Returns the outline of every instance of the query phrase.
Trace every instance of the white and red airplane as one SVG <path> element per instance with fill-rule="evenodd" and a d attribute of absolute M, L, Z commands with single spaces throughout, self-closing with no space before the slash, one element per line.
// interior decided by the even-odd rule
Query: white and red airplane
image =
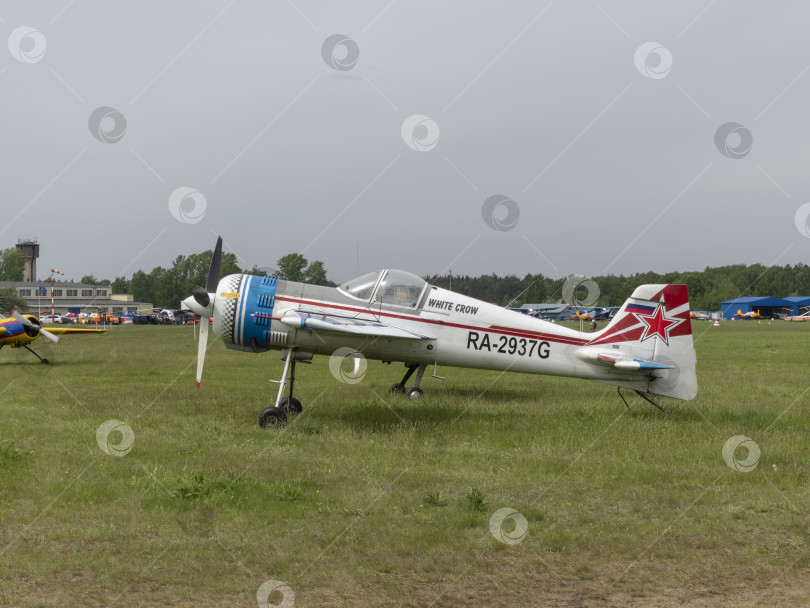
<path fill-rule="evenodd" d="M 616 386 L 632 390 L 655 405 L 647 394 L 690 400 L 698 394 L 687 287 L 683 285 L 640 285 L 603 330 L 587 334 L 430 285 L 414 274 L 398 270 L 383 270 L 367 274 L 334 288 L 244 274 L 232 274 L 218 281 L 222 242 L 218 238 L 205 289 L 197 286 L 183 303 L 202 318 L 198 352 L 197 387 L 202 376 L 210 316 L 213 320 L 213 329 L 228 348 L 256 353 L 281 349 L 285 365 L 275 404 L 263 410 L 258 420 L 262 427 L 284 425 L 287 412 L 301 412 L 301 403 L 292 396 L 295 362 L 311 360 L 315 354 L 355 358 L 355 366 L 365 359 L 404 362 L 408 371 L 390 390 L 416 397 L 423 395 L 420 384 L 427 367 L 441 365 L 583 378 Z M 416 377 L 412 387 L 405 386 L 415 370 Z M 281 398 L 286 384 L 290 383 L 289 396 Z"/>

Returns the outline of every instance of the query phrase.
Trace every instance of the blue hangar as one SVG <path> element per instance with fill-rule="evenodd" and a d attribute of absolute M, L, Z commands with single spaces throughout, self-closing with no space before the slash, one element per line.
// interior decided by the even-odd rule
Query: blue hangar
<path fill-rule="evenodd" d="M 779 298 L 768 296 L 749 296 L 721 302 L 721 310 L 723 318 L 728 320 L 733 319 L 735 314 L 740 311 L 744 314 L 750 312 L 757 312 L 764 318 L 800 314 L 798 309 L 807 310 L 810 305 L 810 297 L 799 297 Z"/>

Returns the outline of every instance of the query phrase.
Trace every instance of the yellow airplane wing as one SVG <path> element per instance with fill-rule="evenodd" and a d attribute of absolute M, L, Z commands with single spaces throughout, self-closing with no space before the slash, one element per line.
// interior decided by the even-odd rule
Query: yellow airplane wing
<path fill-rule="evenodd" d="M 48 326 L 47 331 L 53 334 L 58 335 L 68 334 L 87 333 L 103 333 L 107 331 L 106 329 L 73 328 L 55 328 Z"/>

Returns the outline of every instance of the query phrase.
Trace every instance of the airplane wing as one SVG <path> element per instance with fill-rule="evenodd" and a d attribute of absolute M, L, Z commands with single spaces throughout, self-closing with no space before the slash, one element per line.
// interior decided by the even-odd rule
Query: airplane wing
<path fill-rule="evenodd" d="M 88 333 L 103 333 L 107 331 L 106 329 L 77 328 L 53 328 L 49 326 L 47 329 L 48 332 L 57 335 L 67 334 Z"/>
<path fill-rule="evenodd" d="M 333 313 L 306 309 L 298 309 L 287 313 L 281 317 L 280 322 L 291 328 L 365 336 L 410 339 L 433 339 L 435 337 L 374 320 L 363 320 L 352 317 L 337 315 Z"/>
<path fill-rule="evenodd" d="M 666 369 L 673 369 L 673 366 L 623 355 L 600 353 L 595 355 L 591 354 L 588 358 L 602 364 L 611 365 L 617 369 L 624 371 L 646 371 Z"/>

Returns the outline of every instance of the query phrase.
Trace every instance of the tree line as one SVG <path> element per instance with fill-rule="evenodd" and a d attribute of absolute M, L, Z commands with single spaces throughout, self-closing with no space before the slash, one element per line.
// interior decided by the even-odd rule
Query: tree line
<path fill-rule="evenodd" d="M 691 310 L 719 311 L 721 302 L 745 296 L 810 296 L 810 267 L 801 263 L 795 265 L 765 266 L 761 264 L 745 265 L 741 264 L 706 268 L 702 271 L 695 271 L 660 273 L 648 272 L 629 275 L 606 275 L 589 277 L 598 287 L 599 298 L 594 302 L 594 306 L 620 306 L 640 284 L 680 283 L 688 285 Z M 520 306 L 527 303 L 550 303 L 563 301 L 563 287 L 567 277 L 555 279 L 539 274 L 528 274 L 522 278 L 512 275 L 454 276 L 449 274 L 424 277 L 429 283 L 479 299 L 501 305 Z M 575 293 L 579 299 L 592 301 L 584 287 Z"/>
<path fill-rule="evenodd" d="M 121 276 L 111 282 L 112 293 L 131 293 L 136 301 L 151 302 L 157 307 L 176 308 L 182 300 L 189 296 L 194 286 L 205 286 L 213 251 L 209 250 L 201 253 L 177 257 L 170 268 L 157 267 L 148 273 L 142 270 L 135 272 L 129 280 Z M 334 285 L 328 281 L 323 262 L 317 260 L 310 263 L 302 254 L 288 254 L 277 261 L 277 269 L 270 274 L 282 279 L 324 285 Z M 244 273 L 262 276 L 268 274 L 267 270 L 256 267 L 250 268 L 240 268 L 235 253 L 223 253 L 220 268 L 220 278 L 231 274 Z"/>
<path fill-rule="evenodd" d="M 795 265 L 773 266 L 736 264 L 695 271 L 662 273 L 648 272 L 629 275 L 609 275 L 589 277 L 598 287 L 599 296 L 594 306 L 620 306 L 638 285 L 650 283 L 683 283 L 688 285 L 692 310 L 719 311 L 721 302 L 743 296 L 810 296 L 810 266 L 800 263 Z M 131 293 L 136 301 L 151 302 L 157 307 L 176 308 L 196 285 L 204 287 L 213 250 L 177 257 L 169 267 L 157 267 L 148 272 L 139 269 L 130 278 L 96 279 L 92 274 L 81 277 L 81 283 L 110 285 L 112 293 Z M 519 306 L 526 303 L 562 302 L 565 277 L 555 279 L 539 274 L 528 274 L 521 278 L 514 275 L 457 276 L 446 274 L 423 277 L 431 284 L 499 305 Z M 286 280 L 334 286 L 328 278 L 324 262 L 317 260 L 309 261 L 300 253 L 290 253 L 277 260 L 277 270 L 240 268 L 235 253 L 222 253 L 220 276 L 241 272 L 258 275 L 270 274 Z M 0 250 L 0 281 L 22 281 L 24 260 L 16 248 Z M 9 310 L 9 304 L 21 305 L 13 290 L 0 290 L 0 310 Z M 578 290 L 577 296 L 583 299 L 590 295 Z"/>

